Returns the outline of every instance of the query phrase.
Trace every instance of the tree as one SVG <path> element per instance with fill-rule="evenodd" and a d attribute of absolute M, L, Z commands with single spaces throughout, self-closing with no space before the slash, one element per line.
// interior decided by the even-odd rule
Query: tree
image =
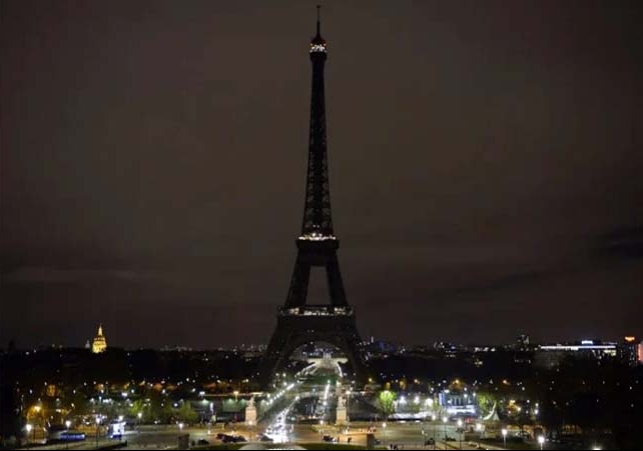
<path fill-rule="evenodd" d="M 129 415 L 138 419 L 140 413 L 140 420 L 144 422 L 149 421 L 151 416 L 152 416 L 151 411 L 150 405 L 146 403 L 143 399 L 139 399 L 134 401 L 128 411 Z"/>
<path fill-rule="evenodd" d="M 481 416 L 483 418 L 491 414 L 493 410 L 496 405 L 496 399 L 494 395 L 489 392 L 478 391 L 476 397 Z"/>
<path fill-rule="evenodd" d="M 377 406 L 381 411 L 387 418 L 390 414 L 394 413 L 395 409 L 394 402 L 396 397 L 395 393 L 389 390 L 384 390 L 379 393 L 377 401 Z"/>
<path fill-rule="evenodd" d="M 185 401 L 187 402 L 183 402 L 177 413 L 179 420 L 187 424 L 195 423 L 199 417 L 198 413 L 193 409 L 190 402 Z"/>

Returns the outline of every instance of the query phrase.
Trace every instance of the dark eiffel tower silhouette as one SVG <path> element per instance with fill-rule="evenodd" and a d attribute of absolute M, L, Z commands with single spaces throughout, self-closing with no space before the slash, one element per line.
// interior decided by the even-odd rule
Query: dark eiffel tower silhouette
<path fill-rule="evenodd" d="M 354 312 L 347 302 L 337 257 L 339 242 L 333 232 L 330 200 L 327 153 L 324 82 L 324 68 L 327 57 L 327 45 L 320 33 L 319 6 L 318 8 L 317 32 L 310 45 L 310 56 L 313 71 L 306 194 L 301 234 L 296 241 L 298 253 L 285 306 L 279 309 L 277 326 L 274 332 L 263 361 L 261 378 L 264 386 L 268 385 L 276 372 L 282 368 L 293 351 L 304 344 L 316 341 L 326 342 L 335 346 L 346 355 L 357 379 L 364 379 L 364 362 L 358 348 L 360 339 L 356 326 Z M 312 305 L 306 303 L 311 267 L 325 267 L 330 297 L 330 304 Z"/>

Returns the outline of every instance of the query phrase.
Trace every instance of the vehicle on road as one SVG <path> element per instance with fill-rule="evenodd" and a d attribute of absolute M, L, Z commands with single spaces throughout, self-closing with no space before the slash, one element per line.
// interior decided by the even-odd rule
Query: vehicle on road
<path fill-rule="evenodd" d="M 242 437 L 240 436 L 235 436 L 224 434 L 221 439 L 222 443 L 234 443 L 239 442 L 238 437 Z"/>

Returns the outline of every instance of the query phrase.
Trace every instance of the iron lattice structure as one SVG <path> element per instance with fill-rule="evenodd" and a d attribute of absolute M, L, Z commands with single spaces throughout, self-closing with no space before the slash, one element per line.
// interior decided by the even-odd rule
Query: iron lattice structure
<path fill-rule="evenodd" d="M 265 355 L 262 370 L 262 383 L 267 386 L 276 372 L 282 368 L 293 351 L 304 344 L 316 341 L 327 342 L 339 348 L 347 357 L 358 379 L 364 379 L 364 363 L 359 348 L 360 339 L 356 326 L 354 312 L 347 302 L 337 256 L 339 241 L 334 235 L 331 210 L 327 151 L 324 76 L 324 69 L 327 56 L 327 45 L 320 32 L 320 23 L 318 18 L 316 35 L 310 43 L 310 57 L 312 65 L 312 89 L 306 190 L 301 234 L 296 241 L 298 252 L 285 305 L 278 311 L 278 322 Z M 325 267 L 330 300 L 328 305 L 307 305 L 308 287 L 312 267 Z"/>
<path fill-rule="evenodd" d="M 327 57 L 325 41 L 321 37 L 318 27 L 318 33 L 312 41 L 310 56 L 313 69 L 311 99 L 308 160 L 306 193 L 302 226 L 302 236 L 316 233 L 326 236 L 333 236 L 333 231 L 330 198 L 327 151 L 326 128 L 324 68 Z"/>

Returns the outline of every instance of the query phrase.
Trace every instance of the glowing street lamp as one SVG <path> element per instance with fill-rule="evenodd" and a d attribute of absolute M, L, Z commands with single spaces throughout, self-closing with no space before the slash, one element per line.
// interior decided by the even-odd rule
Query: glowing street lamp
<path fill-rule="evenodd" d="M 138 420 L 138 422 L 139 430 L 140 428 L 141 419 L 143 414 L 140 410 L 137 414 Z"/>
<path fill-rule="evenodd" d="M 502 428 L 501 431 L 501 433 L 503 437 L 504 448 L 506 448 L 506 438 L 508 431 L 506 428 Z"/>
<path fill-rule="evenodd" d="M 27 444 L 29 441 L 29 437 L 30 433 L 33 428 L 34 427 L 30 424 L 26 424 L 27 438 Z M 35 429 L 34 431 L 34 441 L 35 439 Z"/>
<path fill-rule="evenodd" d="M 386 433 L 387 423 L 385 422 L 383 422 L 382 425 L 383 430 L 384 434 L 383 433 L 384 437 L 384 445 L 386 445 Z"/>
<path fill-rule="evenodd" d="M 540 445 L 540 449 L 543 450 L 543 446 L 545 441 L 545 437 L 543 435 L 539 435 L 537 439 L 537 440 Z"/>
<path fill-rule="evenodd" d="M 446 427 L 448 419 L 446 416 L 443 416 L 442 419 L 444 426 L 444 436 L 445 450 L 447 446 L 446 445 L 447 439 L 446 441 L 447 435 L 447 429 Z"/>
<path fill-rule="evenodd" d="M 458 425 L 459 434 L 460 442 L 460 449 L 462 449 L 462 444 L 463 432 L 463 428 L 462 430 L 463 423 L 462 419 L 458 419 L 457 423 Z"/>
<path fill-rule="evenodd" d="M 65 422 L 66 428 L 68 431 L 71 425 L 71 421 L 69 420 L 66 420 Z"/>
<path fill-rule="evenodd" d="M 183 427 L 184 427 L 184 423 L 180 422 L 182 423 L 178 423 L 179 430 L 182 431 Z"/>
<path fill-rule="evenodd" d="M 98 449 L 99 433 L 99 428 L 101 421 L 101 419 L 99 415 L 98 414 L 95 420 L 96 424 L 96 449 Z"/>
<path fill-rule="evenodd" d="M 347 398 L 346 399 L 346 410 L 347 414 L 346 425 L 346 431 L 347 435 L 349 433 L 350 423 L 350 409 L 349 411 L 350 396 L 352 392 L 350 388 L 346 391 Z"/>
<path fill-rule="evenodd" d="M 431 417 L 432 426 L 432 430 L 433 434 L 432 433 L 433 441 L 433 449 L 436 449 L 436 423 L 435 425 L 436 418 L 435 414 L 432 414 Z"/>

